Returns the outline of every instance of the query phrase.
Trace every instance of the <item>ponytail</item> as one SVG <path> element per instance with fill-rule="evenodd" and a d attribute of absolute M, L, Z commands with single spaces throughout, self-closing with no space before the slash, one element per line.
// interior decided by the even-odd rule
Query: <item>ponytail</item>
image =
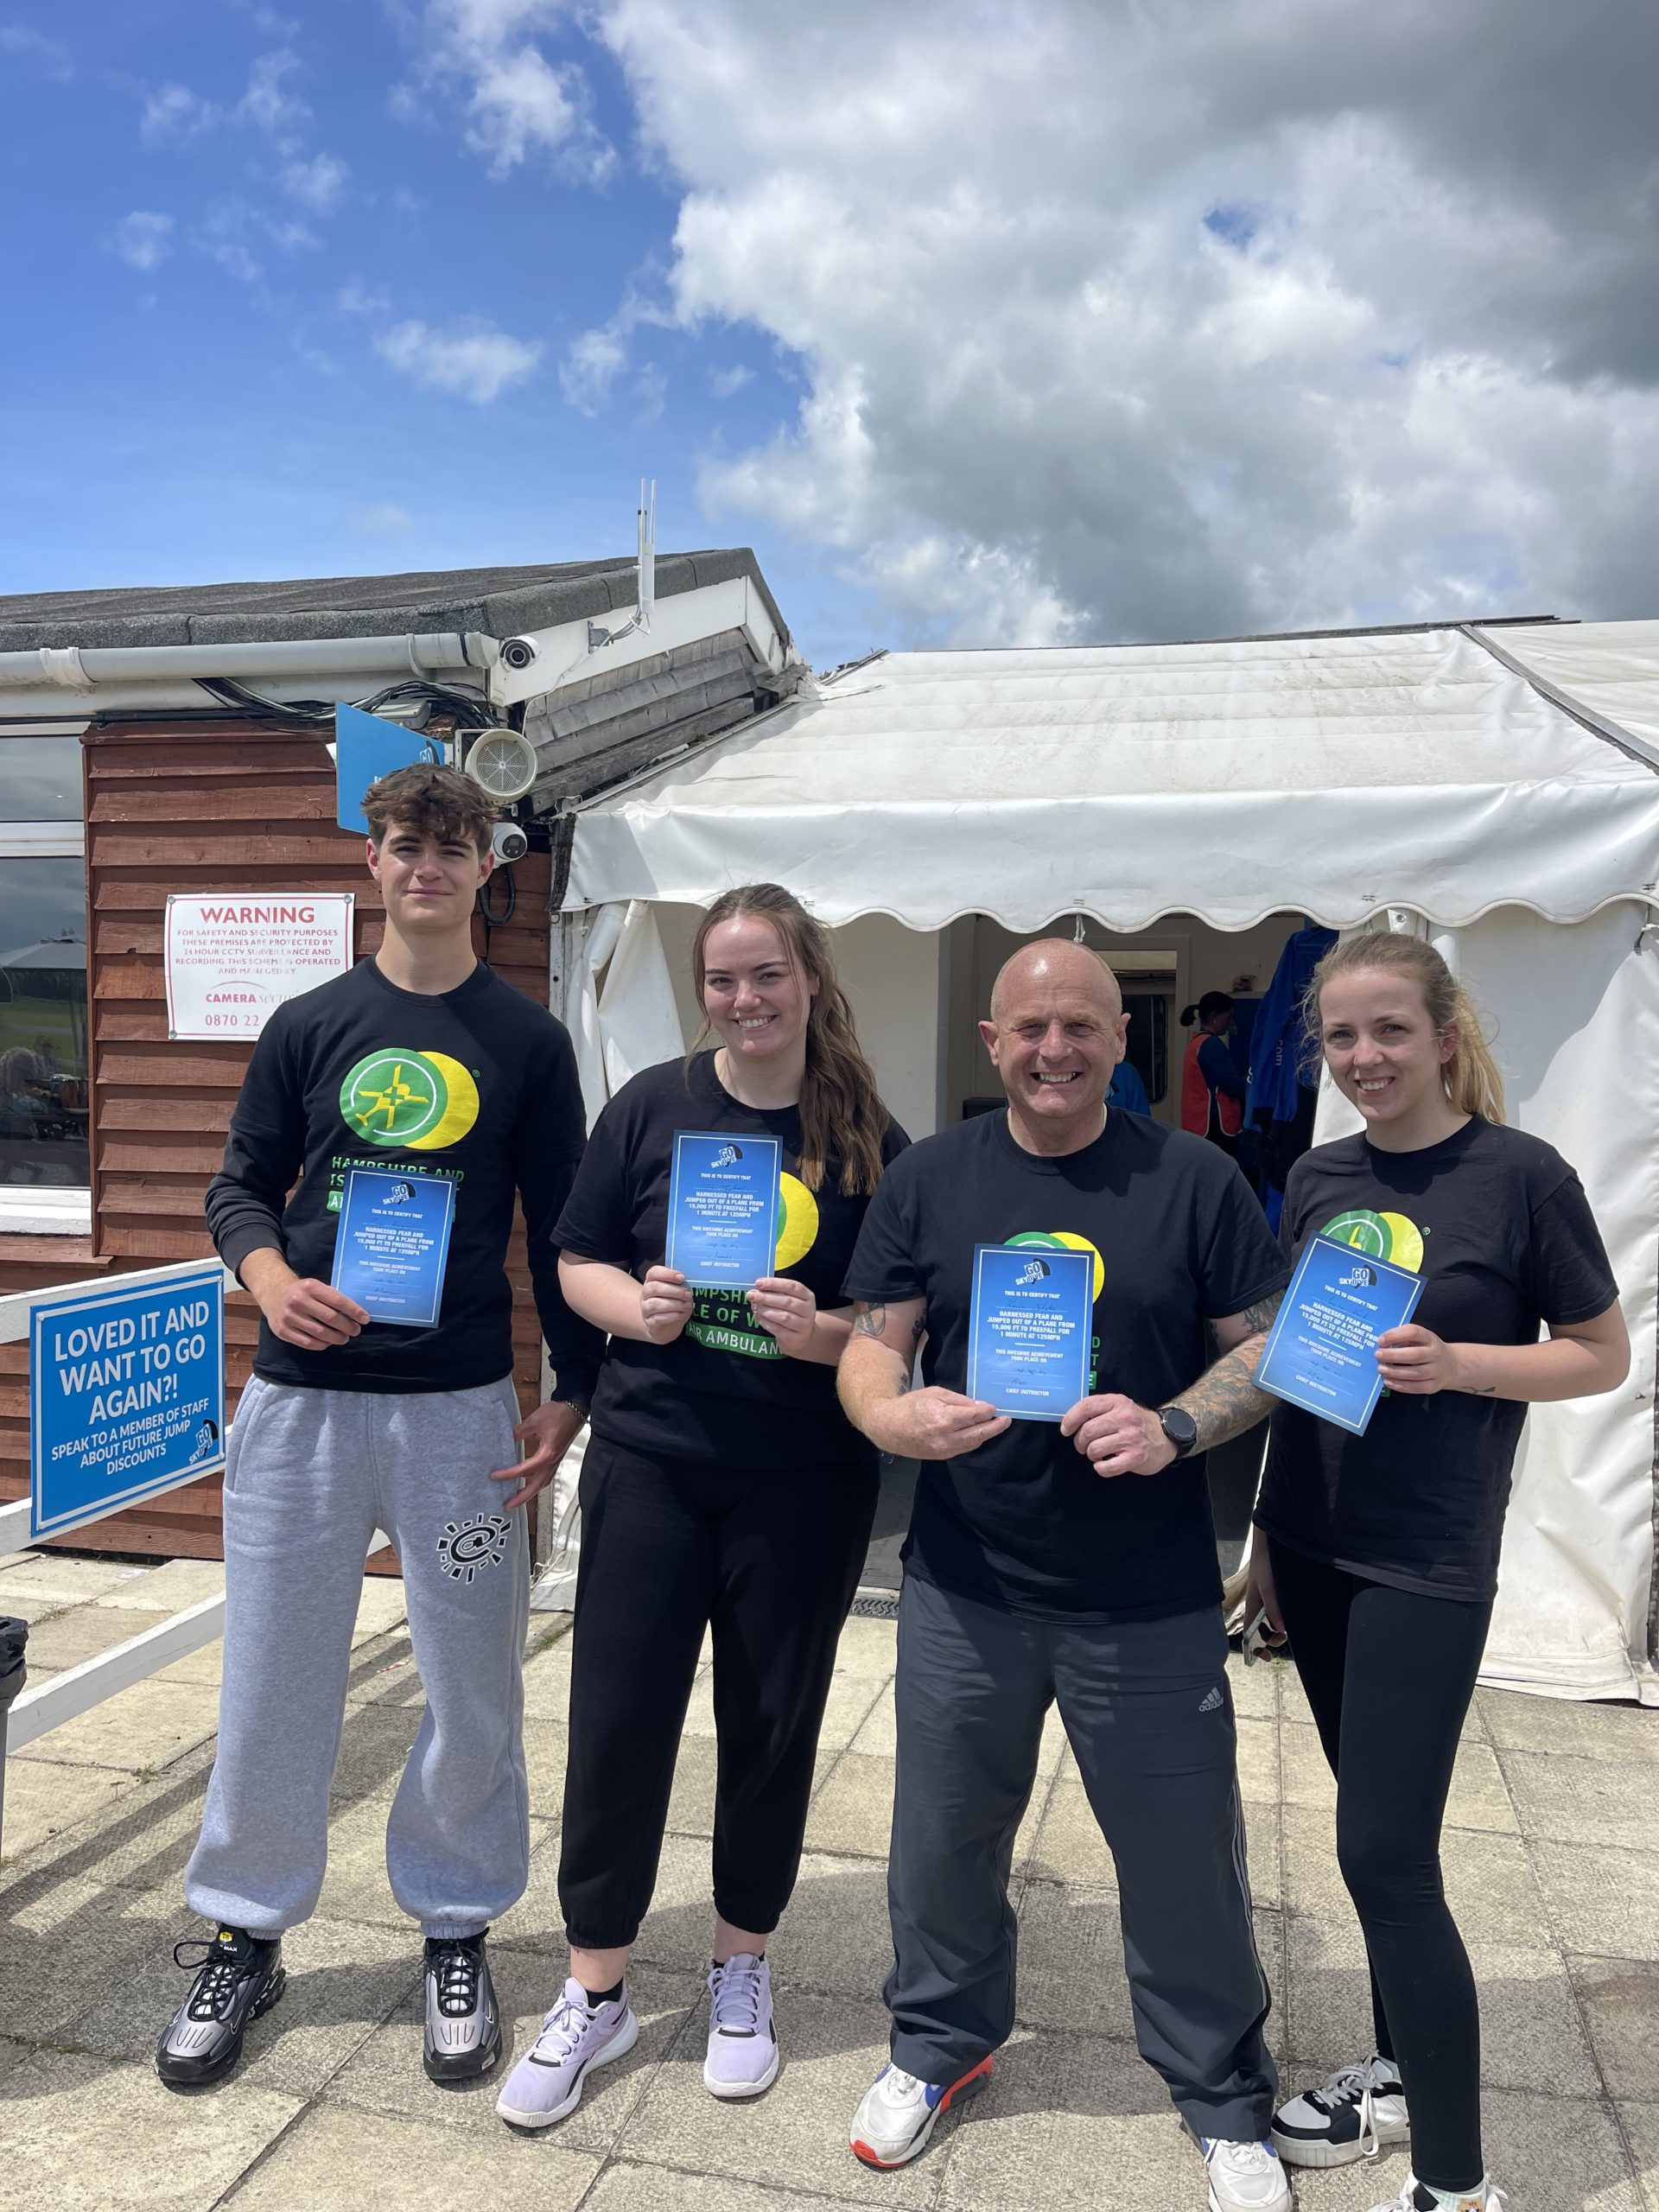
<path fill-rule="evenodd" d="M 811 1192 L 821 1189 L 829 1162 L 838 1162 L 840 1195 L 852 1197 L 873 1193 L 883 1173 L 882 1145 L 889 1122 L 872 1070 L 858 1043 L 849 1003 L 835 972 L 830 934 L 790 892 L 775 884 L 758 884 L 723 893 L 705 912 L 693 941 L 692 963 L 699 1007 L 703 1003 L 706 941 L 711 930 L 724 921 L 749 914 L 764 919 L 778 931 L 794 972 L 816 987 L 807 1020 L 805 1070 L 799 1107 L 801 1126 L 800 1179 Z M 688 1067 L 712 1033 L 707 1014 L 686 1058 Z"/>
<path fill-rule="evenodd" d="M 1505 1119 L 1503 1077 L 1485 1035 L 1481 1016 L 1470 995 L 1434 947 L 1423 939 L 1402 934 L 1370 930 L 1338 943 L 1319 962 L 1303 1002 L 1306 1033 L 1315 1053 L 1323 1049 L 1319 996 L 1326 984 L 1338 976 L 1363 972 L 1383 972 L 1407 976 L 1419 987 L 1432 1025 L 1437 1033 L 1456 1027 L 1458 1047 L 1440 1070 L 1445 1094 L 1456 1111 L 1502 1125 Z"/>

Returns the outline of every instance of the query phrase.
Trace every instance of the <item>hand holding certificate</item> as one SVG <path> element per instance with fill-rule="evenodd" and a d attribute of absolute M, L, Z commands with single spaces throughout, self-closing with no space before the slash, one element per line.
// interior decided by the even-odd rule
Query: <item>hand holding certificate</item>
<path fill-rule="evenodd" d="M 747 1290 L 773 1274 L 776 1251 L 782 1148 L 777 1138 L 745 1135 L 740 1139 L 720 1134 L 680 1131 L 674 1133 L 664 1263 L 696 1287 Z"/>
<path fill-rule="evenodd" d="M 1382 1334 L 1408 1322 L 1423 1289 L 1421 1277 L 1363 1254 L 1332 1239 L 1315 1236 L 1304 1248 L 1255 1371 L 1255 1386 L 1357 1434 L 1363 1434 L 1384 1386 L 1376 1355 Z"/>
<path fill-rule="evenodd" d="M 372 1320 L 415 1326 L 435 1326 L 441 1310 L 455 1193 L 451 1179 L 372 1169 L 348 1168 L 340 1211 L 331 1284 L 367 1312 Z"/>
<path fill-rule="evenodd" d="M 969 1322 L 967 1393 L 969 1398 L 993 1406 L 999 1414 L 1058 1423 L 1068 1410 L 1088 1395 L 1094 1299 L 1094 1253 L 1049 1250 L 999 1245 L 976 1246 Z"/>

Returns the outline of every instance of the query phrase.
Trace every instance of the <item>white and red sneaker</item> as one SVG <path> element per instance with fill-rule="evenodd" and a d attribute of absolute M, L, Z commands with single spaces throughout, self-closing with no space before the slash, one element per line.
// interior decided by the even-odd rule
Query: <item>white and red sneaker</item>
<path fill-rule="evenodd" d="M 849 2133 L 849 2147 L 863 2164 L 883 2170 L 900 2166 L 914 2158 L 924 2149 L 939 2117 L 954 2103 L 978 2093 L 989 2079 L 994 2061 L 989 2055 L 953 2082 L 944 2086 L 928 2083 L 890 2063 L 883 2067 L 856 2110 Z"/>

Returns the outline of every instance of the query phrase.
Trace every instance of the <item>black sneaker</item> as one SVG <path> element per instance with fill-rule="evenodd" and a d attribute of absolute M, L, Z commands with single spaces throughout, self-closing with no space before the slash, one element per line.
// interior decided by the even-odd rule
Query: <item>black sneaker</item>
<path fill-rule="evenodd" d="M 427 1939 L 425 1945 L 425 2018 L 423 2066 L 429 2080 L 448 2082 L 474 2078 L 489 2070 L 501 2056 L 502 2037 L 495 1993 L 485 1955 L 485 1930 L 465 1939 Z"/>
<path fill-rule="evenodd" d="M 264 1941 L 231 1926 L 220 1926 L 214 1939 L 194 1939 L 175 1945 L 174 1958 L 179 1967 L 198 1969 L 190 1994 L 158 2040 L 156 2055 L 156 2071 L 163 2082 L 174 2087 L 200 2086 L 219 2080 L 238 2063 L 246 2025 L 277 2003 L 286 1985 L 279 1937 Z M 204 1954 L 200 1959 L 184 1955 L 194 1950 Z"/>

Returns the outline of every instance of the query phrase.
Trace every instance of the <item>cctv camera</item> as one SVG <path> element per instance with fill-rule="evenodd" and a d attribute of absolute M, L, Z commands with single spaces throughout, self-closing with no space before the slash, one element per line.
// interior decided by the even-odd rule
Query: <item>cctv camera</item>
<path fill-rule="evenodd" d="M 500 649 L 500 660 L 511 670 L 520 671 L 530 666 L 537 658 L 537 647 L 532 639 L 522 636 L 511 638 L 504 641 Z"/>
<path fill-rule="evenodd" d="M 511 863 L 524 856 L 529 849 L 529 840 L 524 830 L 515 823 L 503 822 L 496 825 L 492 833 L 492 849 L 499 863 Z"/>

